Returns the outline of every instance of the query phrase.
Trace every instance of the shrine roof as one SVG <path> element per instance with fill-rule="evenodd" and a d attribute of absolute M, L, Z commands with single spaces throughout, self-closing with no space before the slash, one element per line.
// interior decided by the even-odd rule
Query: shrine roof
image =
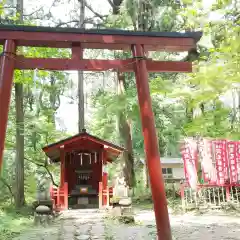
<path fill-rule="evenodd" d="M 117 156 L 125 150 L 123 147 L 117 145 L 107 141 L 99 138 L 88 133 L 84 130 L 82 132 L 78 134 L 59 141 L 44 147 L 42 149 L 46 154 L 49 158 L 56 158 L 59 156 L 59 152 L 61 148 L 65 149 L 65 147 L 69 147 L 74 146 L 72 149 L 74 150 L 74 148 L 76 145 L 76 143 L 79 143 L 78 147 L 80 147 L 82 143 L 83 147 L 86 142 L 94 143 L 100 146 L 106 150 L 106 152 L 109 152 L 114 155 Z"/>
<path fill-rule="evenodd" d="M 68 48 L 72 46 L 72 44 L 81 43 L 82 48 L 99 49 L 121 49 L 119 50 L 131 49 L 131 44 L 144 44 L 147 50 L 187 51 L 195 47 L 195 45 L 200 39 L 202 35 L 202 32 L 153 32 L 134 31 L 118 29 L 89 29 L 73 28 L 51 27 L 35 26 L 13 25 L 4 25 L 0 24 L 0 44 L 3 44 L 4 40 L 9 39 L 16 40 L 19 47 L 20 46 L 28 46 L 57 47 Z"/>

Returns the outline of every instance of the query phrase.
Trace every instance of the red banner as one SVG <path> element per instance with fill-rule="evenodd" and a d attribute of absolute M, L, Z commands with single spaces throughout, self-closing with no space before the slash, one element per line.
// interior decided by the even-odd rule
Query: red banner
<path fill-rule="evenodd" d="M 202 173 L 204 181 L 204 183 L 207 183 L 216 184 L 217 182 L 216 166 L 214 164 L 213 160 L 212 141 L 208 139 L 202 139 L 202 141 L 200 141 L 199 147 L 199 151 L 201 151 L 201 159 Z"/>
<path fill-rule="evenodd" d="M 215 156 L 216 164 L 217 176 L 218 184 L 224 184 L 229 178 L 228 171 L 228 167 L 226 149 L 226 140 L 216 140 L 215 142 L 214 140 Z"/>
<path fill-rule="evenodd" d="M 231 141 L 227 143 L 228 160 L 230 176 L 230 183 L 237 183 L 238 181 L 238 174 L 237 157 L 237 142 L 235 142 Z"/>
<path fill-rule="evenodd" d="M 190 138 L 185 140 L 185 144 L 181 150 L 184 163 L 184 168 L 186 181 L 193 187 L 197 184 L 197 172 L 198 156 L 201 164 L 202 174 L 205 184 L 217 184 L 221 185 L 226 184 L 236 184 L 240 182 L 240 141 L 216 140 L 212 141 L 207 139 L 203 139 L 198 141 L 198 147 L 196 147 L 196 141 Z"/>
<path fill-rule="evenodd" d="M 212 143 L 210 140 L 206 139 L 201 139 L 201 141 L 199 141 L 199 145 L 198 148 L 200 155 L 199 153 L 201 164 L 202 171 L 202 175 L 204 182 L 204 183 L 211 182 L 212 182 L 212 177 L 210 173 L 212 172 L 210 171 L 213 167 L 212 162 Z"/>
<path fill-rule="evenodd" d="M 190 141 L 186 141 L 183 147 L 182 148 L 182 157 L 184 164 L 184 169 L 186 181 L 189 183 L 192 188 L 195 188 L 197 184 L 197 173 L 196 169 L 197 157 L 197 150 L 194 146 L 194 143 L 191 139 Z"/>
<path fill-rule="evenodd" d="M 237 179 L 238 182 L 240 179 L 240 142 L 238 142 L 240 141 L 236 142 L 236 160 L 237 164 L 236 162 L 237 166 L 237 177 L 238 181 Z"/>

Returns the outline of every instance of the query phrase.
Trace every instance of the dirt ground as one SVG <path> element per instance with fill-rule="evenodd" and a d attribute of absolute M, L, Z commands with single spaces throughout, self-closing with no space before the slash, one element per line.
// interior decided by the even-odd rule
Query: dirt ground
<path fill-rule="evenodd" d="M 156 234 L 154 216 L 153 210 L 136 210 L 135 218 L 136 224 L 132 225 L 120 224 L 105 218 L 105 212 L 97 210 L 72 210 L 64 212 L 54 223 L 46 227 L 34 227 L 30 230 L 23 233 L 17 238 L 13 239 L 16 240 L 74 240 L 94 239 L 123 240 L 131 239 L 138 240 L 147 240 L 156 239 Z M 170 215 L 173 238 L 173 240 L 222 240 L 233 240 L 240 239 L 240 217 L 228 215 L 218 212 L 212 212 L 214 211 L 203 214 L 199 214 L 190 213 L 182 215 Z"/>
<path fill-rule="evenodd" d="M 240 217 L 227 215 L 221 212 L 216 211 L 212 211 L 204 214 L 194 213 L 190 213 L 182 215 L 171 215 L 170 218 L 172 230 L 173 240 L 233 240 L 240 239 Z M 146 225 L 148 221 L 150 224 L 154 223 L 154 216 L 152 212 L 147 211 L 143 212 L 143 211 L 137 216 L 143 220 Z M 153 229 L 155 225 L 151 225 Z M 153 239 L 152 237 L 148 239 Z"/>

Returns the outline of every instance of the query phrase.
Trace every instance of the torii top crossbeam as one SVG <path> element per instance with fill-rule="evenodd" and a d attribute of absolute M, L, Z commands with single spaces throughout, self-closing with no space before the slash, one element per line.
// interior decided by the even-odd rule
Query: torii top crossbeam
<path fill-rule="evenodd" d="M 94 49 L 105 49 L 124 50 L 131 49 L 131 44 L 142 44 L 145 46 L 145 50 L 150 51 L 156 51 L 163 50 L 179 52 L 180 51 L 187 51 L 192 48 L 195 48 L 195 44 L 201 39 L 202 32 L 188 32 L 184 33 L 174 32 L 149 32 L 133 31 L 110 29 L 89 29 L 67 28 L 38 27 L 34 26 L 8 25 L 0 25 L 0 43 L 2 44 L 5 39 L 18 40 L 18 46 L 29 46 L 48 47 L 71 48 L 74 43 L 78 44 L 81 42 L 83 48 Z"/>
<path fill-rule="evenodd" d="M 0 166 L 1 168 L 6 131 L 8 112 L 10 100 L 14 69 L 71 70 L 97 71 L 114 70 L 121 72 L 127 72 L 131 71 L 135 72 L 136 80 L 136 84 L 140 109 L 146 158 L 149 174 L 157 226 L 157 234 L 159 240 L 172 240 L 164 186 L 162 175 L 160 158 L 157 138 L 148 81 L 148 72 L 191 72 L 192 68 L 192 64 L 188 62 L 160 61 L 154 61 L 146 57 L 147 51 L 168 51 L 175 52 L 188 51 L 196 48 L 196 44 L 202 35 L 200 32 L 183 33 L 137 32 L 120 30 L 100 29 L 93 30 L 61 28 L 38 27 L 32 26 L 18 26 L 0 25 L 0 44 L 4 44 L 4 49 L 0 59 Z M 17 46 L 47 47 L 58 48 L 71 48 L 72 54 L 70 58 L 29 58 L 17 55 L 16 50 Z M 133 57 L 129 59 L 109 60 L 105 60 L 83 59 L 83 49 L 95 49 L 126 50 L 132 51 Z"/>
<path fill-rule="evenodd" d="M 135 44 L 144 45 L 145 51 L 169 51 L 173 52 L 188 51 L 196 47 L 196 43 L 201 36 L 200 32 L 195 33 L 191 32 L 187 33 L 149 32 L 137 32 L 121 30 L 98 29 L 94 30 L 60 28 L 21 26 L 12 26 L 0 25 L 0 45 L 7 39 L 16 41 L 17 46 L 50 47 L 59 48 L 72 48 L 72 55 L 71 59 L 56 58 L 52 58 L 50 64 L 49 59 L 23 58 L 23 56 L 16 56 L 15 69 L 34 69 L 57 70 L 73 70 L 96 71 L 105 71 L 111 69 L 126 72 L 134 70 L 133 59 L 115 60 L 80 60 L 83 49 L 99 49 L 122 50 L 131 50 Z M 187 62 L 177 62 L 153 61 L 149 59 L 146 63 L 149 72 L 191 72 L 191 63 Z"/>

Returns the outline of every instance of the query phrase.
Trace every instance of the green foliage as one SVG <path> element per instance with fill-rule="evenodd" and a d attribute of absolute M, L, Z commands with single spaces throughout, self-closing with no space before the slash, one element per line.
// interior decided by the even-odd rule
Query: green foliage
<path fill-rule="evenodd" d="M 182 137 L 200 135 L 207 137 L 218 138 L 240 139 L 240 110 L 237 103 L 233 106 L 224 104 L 222 99 L 225 94 L 234 89 L 237 94 L 236 99 L 240 96 L 239 82 L 240 78 L 240 43 L 239 10 L 235 5 L 235 1 L 221 0 L 206 8 L 201 0 L 195 1 L 164 1 L 160 0 L 148 1 L 124 0 L 119 15 L 109 15 L 104 23 L 105 27 L 151 31 L 177 31 L 202 30 L 204 35 L 198 46 L 200 57 L 194 64 L 194 71 L 190 74 L 167 73 L 155 74 L 149 74 L 149 79 L 155 122 L 161 155 L 166 155 L 175 157 L 179 156 L 179 142 Z M 61 98 L 67 89 L 68 73 L 48 72 L 40 70 L 35 71 L 15 71 L 14 83 L 24 83 L 25 147 L 25 181 L 26 201 L 31 202 L 35 196 L 35 172 L 38 167 L 45 164 L 45 156 L 41 150 L 43 146 L 60 139 L 67 135 L 67 133 L 56 129 L 55 114 L 61 104 Z M 93 134 L 119 144 L 123 142 L 119 133 L 118 118 L 121 113 L 130 122 L 135 160 L 136 181 L 138 185 L 136 191 L 136 196 L 142 196 L 146 193 L 146 198 L 150 196 L 150 190 L 146 190 L 143 180 L 142 165 L 138 159 L 144 157 L 144 147 L 136 86 L 133 74 L 125 74 L 125 92 L 119 95 L 114 92 L 103 90 L 92 96 L 92 104 L 94 110 L 89 127 Z M 16 125 L 15 112 L 12 100 L 10 110 L 2 176 L 14 193 L 15 165 L 15 137 Z M 66 58 L 71 55 L 67 49 L 22 47 L 19 51 L 26 57 L 41 57 Z M 19 17 L 12 11 L 8 10 L 4 11 L 3 7 L 6 1 L 0 1 L 0 23 L 16 23 Z M 185 54 L 167 53 L 149 53 L 149 57 L 159 60 L 178 60 Z M 0 202 L 3 202 L 12 195 L 5 183 L 0 180 Z M 105 57 L 130 58 L 130 52 L 113 52 Z M 111 176 L 122 167 L 120 161 L 111 168 Z M 54 176 L 59 174 L 57 167 L 48 166 Z M 212 14 L 218 15 L 217 19 L 211 21 L 208 17 Z M 98 56 L 100 51 L 94 50 L 88 54 Z M 11 215 L 5 222 L 15 221 Z M 1 212 L 3 219 L 7 216 L 5 210 Z M 5 225 L 4 230 L 10 227 Z M 24 22 L 29 25 L 34 23 Z"/>
<path fill-rule="evenodd" d="M 4 12 L 4 6 L 6 2 L 6 0 L 2 0 L 0 4 L 0 17 L 1 19 L 4 15 L 5 10 Z"/>
<path fill-rule="evenodd" d="M 32 226 L 33 220 L 30 216 L 31 209 L 28 207 L 23 208 L 20 212 L 16 212 L 13 208 L 13 207 L 6 204 L 4 205 L 0 205 L 0 239 L 3 240 L 7 240 L 12 239 L 18 235 L 19 233 Z"/>
<path fill-rule="evenodd" d="M 220 1 L 207 8 L 202 1 L 184 1 L 180 4 L 170 2 L 167 8 L 165 1 L 140 1 L 149 7 L 143 11 L 139 6 L 139 1 L 126 0 L 122 5 L 120 15 L 108 17 L 106 26 L 129 29 L 171 31 L 176 30 L 202 30 L 204 34 L 199 44 L 200 57 L 198 61 L 194 63 L 194 71 L 190 74 L 150 74 L 150 86 L 157 133 L 159 141 L 159 148 L 162 155 L 179 156 L 179 141 L 186 136 L 201 135 L 207 137 L 218 138 L 239 139 L 240 121 L 239 117 L 240 111 L 239 106 L 231 107 L 221 100 L 230 91 L 235 88 L 239 97 L 239 89 L 240 43 L 239 12 L 230 1 Z M 144 149 L 139 110 L 137 99 L 135 83 L 132 75 L 126 75 L 125 93 L 119 96 L 110 93 L 102 92 L 94 96 L 95 114 L 93 118 L 94 132 L 106 137 L 110 137 L 107 132 L 120 142 L 116 128 L 116 119 L 119 113 L 123 113 L 131 123 L 131 131 L 135 156 L 144 157 Z M 149 53 L 155 59 L 179 59 L 178 54 L 163 53 L 159 54 Z M 207 20 L 211 14 L 216 14 L 216 20 Z M 142 28 L 142 20 L 145 21 L 145 28 Z M 125 53 L 124 57 L 128 57 Z"/>

